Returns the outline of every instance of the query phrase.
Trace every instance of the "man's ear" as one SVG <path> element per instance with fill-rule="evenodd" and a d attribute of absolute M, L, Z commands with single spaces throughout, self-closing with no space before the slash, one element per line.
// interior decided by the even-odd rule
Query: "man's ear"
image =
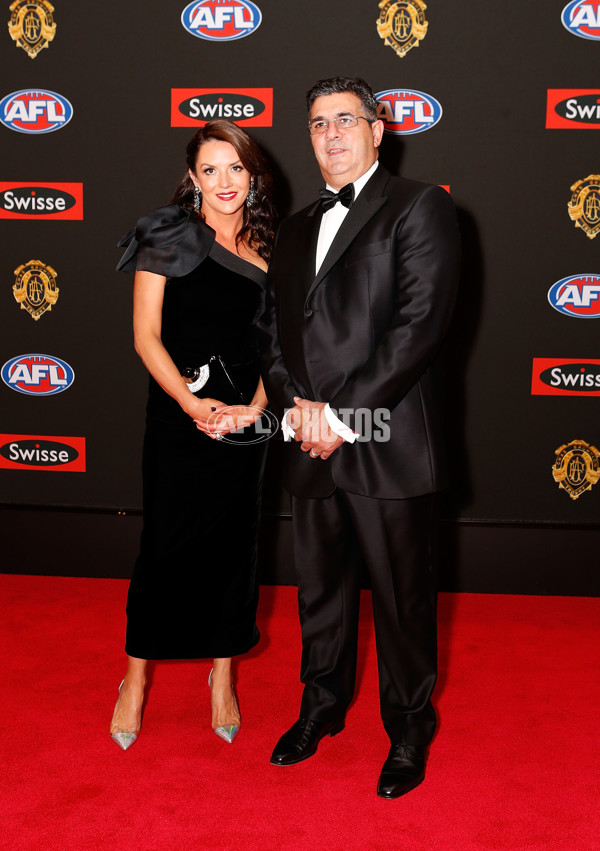
<path fill-rule="evenodd" d="M 376 120 L 371 126 L 372 131 L 373 135 L 374 145 L 377 149 L 381 143 L 383 135 L 384 129 L 384 123 L 380 120 Z"/>

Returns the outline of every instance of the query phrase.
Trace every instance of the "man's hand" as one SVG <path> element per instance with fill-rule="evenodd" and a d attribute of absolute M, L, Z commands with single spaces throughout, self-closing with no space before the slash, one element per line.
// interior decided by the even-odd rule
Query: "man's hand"
<path fill-rule="evenodd" d="M 327 460 L 334 451 L 344 442 L 342 437 L 335 434 L 330 427 L 326 418 L 324 410 L 326 403 L 293 397 L 297 406 L 288 413 L 288 421 L 295 432 L 295 440 L 300 443 L 302 451 L 310 453 L 311 458 Z"/>
<path fill-rule="evenodd" d="M 297 441 L 301 440 L 302 429 L 309 424 L 311 416 L 311 411 L 306 408 L 302 408 L 297 406 L 288 410 L 285 416 L 285 421 L 294 432 L 294 439 Z M 298 397 L 294 397 L 294 401 L 299 401 Z"/>

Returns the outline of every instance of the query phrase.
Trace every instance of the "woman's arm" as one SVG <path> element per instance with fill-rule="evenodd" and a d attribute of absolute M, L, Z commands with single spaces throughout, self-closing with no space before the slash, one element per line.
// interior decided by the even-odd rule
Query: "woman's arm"
<path fill-rule="evenodd" d="M 252 400 L 250 404 L 251 406 L 258 407 L 262 409 L 266 408 L 268 403 L 268 399 L 265 390 L 262 378 L 259 378 L 258 384 Z"/>
<path fill-rule="evenodd" d="M 218 408 L 224 406 L 221 401 L 208 398 L 198 398 L 189 391 L 186 383 L 164 346 L 161 339 L 162 310 L 166 277 L 146 271 L 137 271 L 135 275 L 134 290 L 133 324 L 135 349 L 149 372 L 166 393 L 168 393 L 194 421 L 206 422 L 213 412 L 211 408 Z"/>

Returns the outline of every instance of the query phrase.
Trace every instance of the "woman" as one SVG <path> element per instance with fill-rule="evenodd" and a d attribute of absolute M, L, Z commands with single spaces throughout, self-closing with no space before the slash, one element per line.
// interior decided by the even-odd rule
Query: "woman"
<path fill-rule="evenodd" d="M 128 593 L 126 651 L 129 660 L 110 726 L 111 737 L 124 751 L 137 740 L 140 729 L 148 659 L 212 657 L 211 686 L 212 728 L 219 737 L 231 744 L 240 727 L 240 714 L 232 683 L 231 658 L 249 651 L 260 639 L 255 620 L 257 604 L 256 539 L 259 519 L 260 487 L 266 444 L 251 439 L 241 446 L 237 435 L 227 433 L 257 420 L 267 401 L 260 376 L 253 327 L 261 312 L 275 217 L 271 197 L 272 181 L 267 164 L 255 142 L 238 125 L 219 120 L 209 123 L 195 134 L 187 146 L 188 171 L 176 189 L 172 203 L 139 220 L 135 229 L 119 243 L 128 247 L 117 268 L 134 272 L 134 345 L 150 374 L 143 461 L 144 519 L 141 546 Z"/>

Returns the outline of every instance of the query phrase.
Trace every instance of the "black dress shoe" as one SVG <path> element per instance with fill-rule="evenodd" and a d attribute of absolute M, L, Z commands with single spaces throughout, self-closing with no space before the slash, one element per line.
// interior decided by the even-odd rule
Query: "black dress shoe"
<path fill-rule="evenodd" d="M 390 799 L 400 797 L 418 786 L 424 779 L 427 754 L 427 748 L 422 746 L 415 746 L 399 744 L 391 746 L 388 756 L 382 768 L 377 787 L 378 796 Z"/>
<path fill-rule="evenodd" d="M 301 717 L 279 740 L 270 759 L 271 764 L 283 766 L 292 765 L 307 759 L 315 753 L 321 739 L 327 735 L 334 736 L 342 730 L 344 725 L 344 721 L 322 722 Z"/>

